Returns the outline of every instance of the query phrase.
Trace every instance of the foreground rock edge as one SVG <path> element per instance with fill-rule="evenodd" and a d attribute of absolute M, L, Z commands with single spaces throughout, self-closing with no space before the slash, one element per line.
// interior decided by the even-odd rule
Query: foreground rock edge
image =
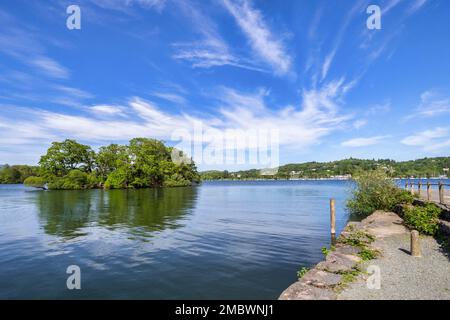
<path fill-rule="evenodd" d="M 361 250 L 358 246 L 351 245 L 345 243 L 345 239 L 349 239 L 353 234 L 366 235 L 370 238 L 365 245 L 372 250 L 379 250 L 370 243 L 376 238 L 383 238 L 391 235 L 394 233 L 403 233 L 407 229 L 402 225 L 403 220 L 396 214 L 392 212 L 377 211 L 360 222 L 349 222 L 344 229 L 338 239 L 333 251 L 327 255 L 325 261 L 320 262 L 300 279 L 289 287 L 280 295 L 279 300 L 336 300 L 341 289 L 346 285 L 347 280 L 344 275 L 350 275 L 358 272 L 361 261 L 359 254 Z"/>

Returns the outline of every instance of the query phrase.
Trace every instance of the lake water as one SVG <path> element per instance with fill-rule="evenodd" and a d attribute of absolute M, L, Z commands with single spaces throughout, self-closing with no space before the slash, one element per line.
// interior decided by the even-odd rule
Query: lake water
<path fill-rule="evenodd" d="M 65 299 L 89 298 L 158 299 L 276 299 L 284 289 L 296 280 L 296 271 L 303 266 L 309 267 L 322 260 L 321 247 L 330 245 L 329 198 L 336 197 L 338 233 L 345 225 L 348 217 L 343 209 L 351 183 L 346 181 L 282 181 L 226 182 L 204 182 L 201 186 L 186 188 L 134 190 L 42 191 L 18 185 L 0 185 L 0 298 Z M 81 270 L 81 290 L 67 290 L 66 285 L 68 265 L 78 265 Z"/>

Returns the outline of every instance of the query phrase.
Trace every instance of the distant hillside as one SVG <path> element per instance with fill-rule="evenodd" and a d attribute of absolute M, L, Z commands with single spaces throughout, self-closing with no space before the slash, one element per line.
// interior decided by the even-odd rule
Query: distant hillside
<path fill-rule="evenodd" d="M 288 164 L 279 167 L 278 173 L 274 176 L 262 176 L 259 170 L 255 169 L 235 172 L 221 171 L 206 171 L 200 173 L 204 180 L 229 179 L 279 178 L 281 179 L 292 178 L 326 178 L 349 175 L 353 175 L 359 171 L 373 170 L 379 168 L 385 169 L 391 177 L 434 177 L 446 174 L 449 172 L 444 170 L 450 168 L 450 157 L 437 157 L 435 158 L 427 158 L 415 160 L 398 162 L 387 159 L 372 160 L 356 159 L 352 158 L 348 159 L 330 162 L 311 162 L 296 164 Z"/>

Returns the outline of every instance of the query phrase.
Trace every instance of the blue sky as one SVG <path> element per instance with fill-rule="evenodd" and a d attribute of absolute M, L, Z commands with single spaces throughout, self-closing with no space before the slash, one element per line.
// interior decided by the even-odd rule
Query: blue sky
<path fill-rule="evenodd" d="M 196 122 L 217 130 L 279 128 L 280 163 L 336 160 L 349 157 L 406 160 L 429 156 L 450 156 L 450 2 L 445 0 L 326 1 L 300 0 L 287 1 L 249 0 L 176 1 L 170 0 L 14 1 L 5 0 L 0 5 L 0 107 L 0 163 L 36 164 L 51 142 L 71 138 L 96 147 L 114 142 L 123 143 L 135 136 L 155 137 L 176 145 L 171 136 L 177 128 L 191 128 Z M 382 30 L 368 30 L 366 8 L 371 4 L 379 5 L 382 11 Z M 72 4 L 80 5 L 81 13 L 81 30 L 68 30 L 66 7 Z M 199 165 L 201 170 L 210 167 Z"/>

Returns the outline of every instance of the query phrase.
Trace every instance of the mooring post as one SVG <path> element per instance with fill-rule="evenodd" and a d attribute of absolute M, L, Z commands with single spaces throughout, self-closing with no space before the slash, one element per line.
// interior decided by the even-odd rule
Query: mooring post
<path fill-rule="evenodd" d="M 422 183 L 420 180 L 418 183 L 418 192 L 420 198 L 421 193 Z"/>
<path fill-rule="evenodd" d="M 431 184 L 428 180 L 427 185 L 427 200 L 430 201 L 431 199 L 431 193 L 432 189 L 431 188 Z"/>
<path fill-rule="evenodd" d="M 331 198 L 330 201 L 330 216 L 331 234 L 332 236 L 336 234 L 335 227 L 335 199 Z"/>
<path fill-rule="evenodd" d="M 411 256 L 416 257 L 421 257 L 421 253 L 420 242 L 419 232 L 417 230 L 413 230 L 412 232 L 411 230 L 411 251 L 410 249 Z"/>
<path fill-rule="evenodd" d="M 444 204 L 444 185 L 440 180 L 439 185 L 439 203 Z"/>

